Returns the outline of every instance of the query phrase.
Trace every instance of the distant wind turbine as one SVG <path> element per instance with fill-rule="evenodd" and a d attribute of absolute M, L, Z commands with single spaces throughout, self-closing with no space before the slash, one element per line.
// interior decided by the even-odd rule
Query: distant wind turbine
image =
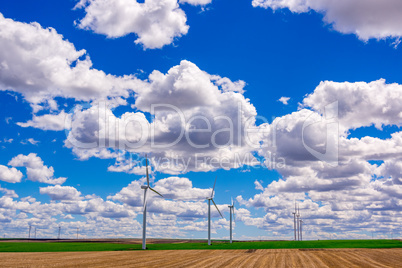
<path fill-rule="evenodd" d="M 302 242 L 302 225 L 304 222 L 301 218 L 300 220 L 300 239 Z"/>
<path fill-rule="evenodd" d="M 32 227 L 30 223 L 29 226 L 29 237 L 28 237 L 30 240 L 31 229 Z"/>
<path fill-rule="evenodd" d="M 59 226 L 58 231 L 58 238 L 56 239 L 60 239 L 61 227 L 62 226 Z"/>
<path fill-rule="evenodd" d="M 294 240 L 296 241 L 297 240 L 296 237 L 296 212 L 297 214 L 296 207 L 296 200 L 295 203 L 295 212 L 292 212 L 292 213 L 294 216 Z"/>
<path fill-rule="evenodd" d="M 231 201 L 231 205 L 228 206 L 230 210 L 230 243 L 232 243 L 232 214 L 233 216 L 233 220 L 235 220 L 234 207 L 234 202 L 232 197 Z"/>
<path fill-rule="evenodd" d="M 208 245 L 211 245 L 211 200 L 218 211 L 222 218 L 224 218 L 223 217 L 216 204 L 213 199 L 214 195 L 214 191 L 216 183 L 216 181 L 217 177 L 216 177 L 213 188 L 211 194 L 211 196 L 206 198 L 208 201 Z"/>
<path fill-rule="evenodd" d="M 142 249 L 145 250 L 146 248 L 146 221 L 147 203 L 147 190 L 149 189 L 162 197 L 163 197 L 162 195 L 152 188 L 150 187 L 148 169 L 148 164 L 147 155 L 146 158 L 146 171 L 147 185 L 140 186 L 142 187 L 140 188 L 144 190 L 144 196 L 143 215 L 143 234 Z"/>
<path fill-rule="evenodd" d="M 300 215 L 299 204 L 298 206 L 298 210 L 296 215 L 297 219 L 297 240 L 300 240 L 300 222 L 299 217 L 300 219 Z"/>
<path fill-rule="evenodd" d="M 36 240 L 37 229 L 35 226 L 35 233 L 34 231 L 35 237 Z"/>

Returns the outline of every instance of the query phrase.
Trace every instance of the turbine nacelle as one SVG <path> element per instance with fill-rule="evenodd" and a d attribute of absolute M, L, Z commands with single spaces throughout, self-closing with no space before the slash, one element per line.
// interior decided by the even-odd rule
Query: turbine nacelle
<path fill-rule="evenodd" d="M 231 205 L 227 206 L 230 208 L 234 208 L 234 201 L 232 197 L 231 200 Z"/>
<path fill-rule="evenodd" d="M 214 205 L 222 218 L 223 218 L 223 217 L 222 213 L 221 213 L 213 199 L 214 195 L 214 191 L 216 183 L 217 177 L 216 177 L 213 188 L 211 194 L 211 196 L 210 197 L 206 197 L 206 200 L 211 200 Z"/>

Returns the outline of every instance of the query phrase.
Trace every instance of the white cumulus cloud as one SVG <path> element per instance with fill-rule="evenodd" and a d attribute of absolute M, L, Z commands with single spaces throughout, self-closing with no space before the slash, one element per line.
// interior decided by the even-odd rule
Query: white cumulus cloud
<path fill-rule="evenodd" d="M 345 34 L 355 34 L 361 40 L 366 41 L 373 38 L 378 39 L 392 38 L 399 39 L 402 35 L 402 30 L 400 26 L 402 23 L 402 2 L 398 0 L 339 0 L 335 1 L 329 0 L 253 0 L 251 4 L 255 7 L 270 8 L 274 10 L 282 9 L 286 8 L 295 13 L 305 13 L 311 10 L 319 13 L 324 14 L 323 21 L 331 25 L 336 30 Z"/>
<path fill-rule="evenodd" d="M 402 106 L 401 102 L 402 96 L 402 85 L 395 83 L 389 84 L 383 79 L 368 83 L 364 82 L 354 82 L 356 83 L 344 82 L 343 83 L 328 81 L 321 82 L 314 92 L 306 97 L 303 101 L 304 105 L 310 107 L 316 111 L 322 112 L 322 105 L 338 101 L 338 116 L 340 124 L 343 130 L 356 129 L 361 127 L 365 127 L 373 125 L 380 130 L 382 126 L 391 125 L 402 126 Z"/>
<path fill-rule="evenodd" d="M 105 148 L 125 150 L 132 153 L 143 154 L 152 152 L 151 159 L 152 164 L 160 171 L 171 174 L 185 173 L 191 170 L 201 171 L 236 168 L 246 164 L 255 165 L 254 158 L 251 153 L 259 148 L 259 142 L 253 140 L 254 134 L 247 131 L 250 129 L 255 130 L 255 118 L 257 114 L 255 107 L 242 94 L 245 83 L 241 81 L 233 82 L 229 79 L 216 76 L 201 70 L 193 63 L 184 60 L 178 65 L 173 67 L 165 74 L 158 71 L 152 72 L 149 77 L 149 85 L 139 90 L 136 95 L 135 106 L 140 112 L 128 112 L 119 117 L 115 116 L 110 108 L 104 105 L 94 106 L 89 109 L 77 111 L 72 119 L 72 129 L 66 141 L 66 146 L 72 148 L 75 153 L 82 158 L 88 156 L 89 148 L 95 152 Z M 108 168 L 112 171 L 123 170 L 134 173 L 141 171 L 125 167 L 128 163 L 121 162 L 114 166 Z M 143 112 L 149 112 L 154 117 L 150 123 Z"/>
<path fill-rule="evenodd" d="M 20 182 L 23 175 L 20 171 L 13 167 L 10 168 L 6 166 L 2 165 L 0 165 L 0 180 L 3 181 L 11 183 L 15 183 Z"/>
<path fill-rule="evenodd" d="M 209 4 L 213 1 L 211 0 L 179 0 L 179 3 L 187 3 L 193 5 L 202 5 L 200 6 Z"/>
<path fill-rule="evenodd" d="M 40 116 L 33 115 L 33 119 L 26 122 L 19 122 L 16 124 L 22 127 L 31 127 L 38 128 L 44 130 L 50 130 L 59 131 L 70 128 L 70 115 L 68 114 L 63 111 L 59 112 L 61 113 L 55 114 L 47 114 Z"/>
<path fill-rule="evenodd" d="M 69 186 L 63 186 L 58 185 L 54 186 L 42 187 L 40 189 L 40 193 L 42 194 L 46 194 L 50 196 L 52 200 L 60 200 L 58 201 L 64 200 L 62 201 L 69 200 L 77 200 L 82 199 L 81 194 L 78 190 L 73 187 Z"/>
<path fill-rule="evenodd" d="M 55 97 L 72 98 L 76 100 L 90 101 L 96 99 L 104 99 L 108 97 L 112 99 L 119 99 L 129 97 L 132 90 L 138 86 L 139 80 L 130 75 L 121 77 L 114 76 L 93 68 L 89 56 L 84 57 L 86 50 L 76 50 L 73 44 L 66 40 L 52 28 L 43 28 L 37 23 L 26 24 L 5 18 L 0 14 L 0 57 L 0 90 L 8 90 L 21 93 L 32 106 L 35 112 L 46 106 L 53 110 L 57 109 L 57 104 L 54 100 Z"/>
<path fill-rule="evenodd" d="M 136 44 L 141 44 L 146 48 L 160 48 L 173 42 L 175 38 L 187 34 L 189 27 L 186 23 L 187 19 L 185 13 L 179 6 L 177 0 L 148 0 L 142 3 L 132 0 L 81 0 L 76 6 L 76 8 L 84 8 L 86 13 L 85 17 L 80 20 L 78 24 L 80 28 L 92 30 L 96 33 L 103 34 L 110 38 L 122 37 L 131 33 L 135 33 L 138 37 L 135 41 Z M 194 1 L 195 4 L 200 1 Z"/>
<path fill-rule="evenodd" d="M 288 101 L 290 100 L 290 97 L 281 97 L 278 101 L 284 104 L 284 105 L 288 105 Z"/>
<path fill-rule="evenodd" d="M 9 161 L 8 165 L 16 167 L 26 167 L 27 178 L 32 181 L 35 181 L 50 184 L 62 184 L 68 179 L 63 177 L 57 178 L 54 177 L 54 168 L 46 166 L 41 158 L 34 153 L 31 153 L 27 155 L 20 154 L 15 157 Z"/>

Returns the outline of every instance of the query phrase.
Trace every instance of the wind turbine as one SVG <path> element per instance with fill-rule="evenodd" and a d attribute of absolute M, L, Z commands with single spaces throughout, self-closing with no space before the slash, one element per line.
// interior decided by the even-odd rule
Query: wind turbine
<path fill-rule="evenodd" d="M 144 196 L 143 215 L 143 234 L 142 249 L 145 250 L 146 248 L 146 222 L 147 196 L 147 190 L 149 189 L 162 197 L 163 197 L 162 195 L 152 188 L 150 187 L 148 169 L 148 164 L 147 155 L 146 158 L 146 173 L 147 185 L 142 185 L 141 188 L 142 189 L 144 190 Z"/>
<path fill-rule="evenodd" d="M 62 226 L 59 226 L 58 231 L 58 239 L 57 237 L 58 241 L 60 239 L 61 227 Z"/>
<path fill-rule="evenodd" d="M 296 200 L 295 202 L 295 212 L 292 212 L 292 213 L 294 216 L 294 239 L 296 242 Z"/>
<path fill-rule="evenodd" d="M 298 209 L 296 217 L 297 217 L 297 240 L 300 240 L 300 219 L 299 221 L 300 215 L 299 206 L 298 204 Z"/>
<path fill-rule="evenodd" d="M 234 206 L 234 202 L 232 198 L 231 201 L 231 205 L 228 206 L 230 210 L 230 243 L 232 243 L 232 216 L 233 214 L 233 218 L 235 221 Z"/>
<path fill-rule="evenodd" d="M 223 217 L 216 204 L 213 199 L 214 195 L 214 190 L 216 182 L 217 177 L 216 177 L 213 188 L 211 194 L 211 196 L 206 198 L 208 201 L 208 245 L 211 245 L 211 200 L 218 211 L 222 218 L 224 218 Z"/>
<path fill-rule="evenodd" d="M 31 229 L 32 227 L 30 223 L 29 226 L 29 237 L 28 237 L 30 240 Z"/>
<path fill-rule="evenodd" d="M 302 242 L 302 225 L 304 222 L 301 218 L 300 220 L 300 239 Z"/>

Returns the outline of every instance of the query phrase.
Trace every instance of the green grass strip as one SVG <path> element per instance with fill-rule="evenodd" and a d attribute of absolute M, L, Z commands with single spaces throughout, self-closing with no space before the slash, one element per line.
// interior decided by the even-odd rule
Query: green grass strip
<path fill-rule="evenodd" d="M 303 249 L 326 248 L 402 248 L 402 241 L 394 240 L 321 240 L 319 241 L 274 241 L 252 242 L 235 242 L 231 244 L 227 242 L 213 241 L 212 245 L 208 247 L 207 243 L 180 243 L 158 244 L 147 244 L 148 250 L 203 250 L 214 249 L 219 250 L 242 249 Z M 0 252 L 68 252 L 91 251 L 118 251 L 141 250 L 141 245 L 137 244 L 100 243 L 92 242 L 5 242 L 0 242 Z"/>

